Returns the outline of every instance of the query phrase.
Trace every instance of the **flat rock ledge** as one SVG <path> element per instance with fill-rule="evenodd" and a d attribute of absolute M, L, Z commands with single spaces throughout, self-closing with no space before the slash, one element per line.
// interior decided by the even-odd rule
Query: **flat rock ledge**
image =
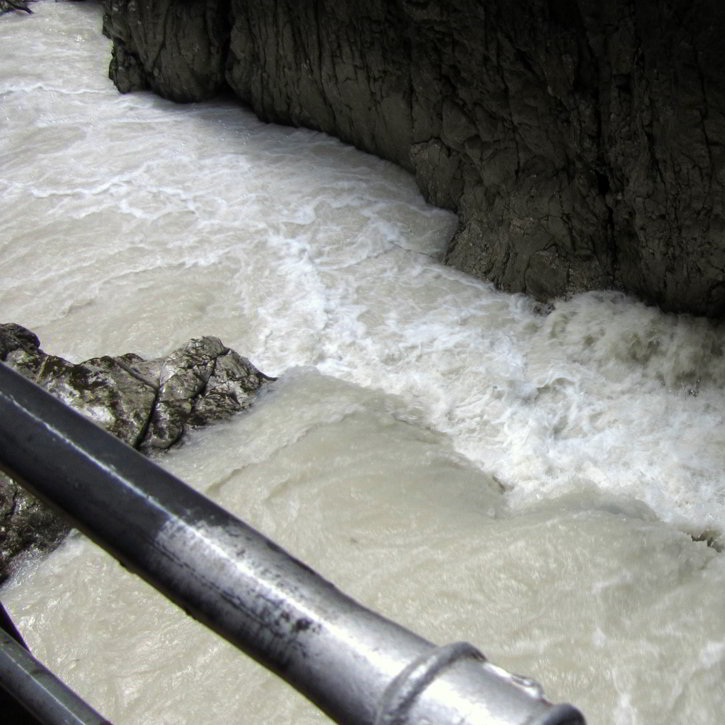
<path fill-rule="evenodd" d="M 132 352 L 118 357 L 103 356 L 75 364 L 42 351 L 36 335 L 19 324 L 0 324 L 0 359 L 13 368 L 127 444 L 145 453 L 166 450 L 181 441 L 186 431 L 226 419 L 250 406 L 261 388 L 272 379 L 255 368 L 248 360 L 226 346 L 216 337 L 194 338 L 162 359 L 145 360 Z M 57 546 L 71 529 L 65 521 L 6 476 L 0 473 L 0 583 L 8 577 L 17 558 L 27 551 L 48 552 Z"/>

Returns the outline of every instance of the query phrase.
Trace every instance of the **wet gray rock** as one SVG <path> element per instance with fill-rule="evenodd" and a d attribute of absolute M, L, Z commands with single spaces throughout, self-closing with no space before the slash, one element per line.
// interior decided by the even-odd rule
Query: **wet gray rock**
<path fill-rule="evenodd" d="M 70 529 L 67 523 L 47 506 L 27 492 L 5 474 L 0 473 L 0 584 L 12 573 L 13 563 L 27 553 L 51 551 L 64 539 Z"/>
<path fill-rule="evenodd" d="M 207 337 L 192 340 L 165 358 L 147 363 L 137 362 L 130 368 L 148 380 L 153 380 L 157 392 L 145 436 L 139 446 L 142 450 L 165 449 L 179 440 L 187 428 L 199 427 L 227 418 L 232 414 L 249 407 L 262 384 L 270 379 L 259 371 L 246 359 L 224 346 L 218 338 Z"/>
<path fill-rule="evenodd" d="M 181 101 L 196 100 L 215 94 L 224 84 L 224 69 L 228 31 L 228 1 L 186 0 L 182 2 L 138 2 L 134 0 L 105 0 L 104 33 L 114 40 L 110 70 L 111 76 L 121 92 L 149 88 L 168 98 Z"/>
<path fill-rule="evenodd" d="M 217 94 L 226 82 L 262 119 L 320 129 L 410 169 L 429 201 L 457 211 L 461 224 L 446 253 L 447 262 L 510 291 L 523 291 L 543 300 L 589 289 L 617 287 L 668 309 L 718 316 L 725 311 L 725 45 L 725 4 L 711 0 L 616 0 L 607 4 L 594 0 L 373 0 L 363 3 L 346 0 L 193 0 L 180 4 L 165 0 L 107 1 L 107 19 L 115 51 L 135 59 L 132 73 L 116 60 L 110 73 L 122 90 L 148 86 L 175 100 L 196 100 Z"/>
<path fill-rule="evenodd" d="M 116 357 L 103 356 L 75 364 L 42 351 L 37 336 L 20 325 L 0 323 L 0 359 L 129 445 L 146 453 L 165 450 L 181 441 L 185 432 L 224 419 L 249 407 L 262 386 L 272 379 L 259 371 L 248 361 L 213 337 L 194 339 L 165 357 L 147 361 L 132 353 Z M 27 550 L 49 551 L 59 543 L 70 529 L 64 522 L 10 479 L 0 475 L 0 582 L 8 575 L 13 560 Z"/>

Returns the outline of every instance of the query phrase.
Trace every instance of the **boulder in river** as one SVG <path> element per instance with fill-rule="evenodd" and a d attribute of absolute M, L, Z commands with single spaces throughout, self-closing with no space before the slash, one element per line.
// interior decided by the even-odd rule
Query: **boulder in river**
<path fill-rule="evenodd" d="M 0 324 L 0 359 L 129 445 L 146 453 L 165 450 L 180 442 L 188 429 L 201 427 L 230 416 L 249 407 L 262 386 L 272 379 L 255 368 L 251 363 L 214 337 L 195 338 L 163 358 L 145 360 L 131 352 L 117 357 L 101 356 L 76 364 L 42 351 L 36 335 L 19 324 Z M 0 473 L 0 581 L 7 577 L 13 559 L 26 550 L 48 551 L 55 547 L 69 531 L 68 525 L 14 482 Z"/>

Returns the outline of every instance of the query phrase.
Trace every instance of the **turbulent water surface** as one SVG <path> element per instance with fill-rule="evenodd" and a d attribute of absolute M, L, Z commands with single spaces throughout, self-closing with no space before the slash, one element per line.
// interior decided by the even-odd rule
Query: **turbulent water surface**
<path fill-rule="evenodd" d="M 38 2 L 34 14 L 0 17 L 0 190 L 3 202 L 0 293 L 1 318 L 36 330 L 46 351 L 74 360 L 133 351 L 148 357 L 166 353 L 192 336 L 214 334 L 279 380 L 251 413 L 197 434 L 160 462 L 269 535 L 356 598 L 438 643 L 468 639 L 504 668 L 538 677 L 550 698 L 580 705 L 592 725 L 718 724 L 725 709 L 725 560 L 718 550 L 725 524 L 725 370 L 722 329 L 700 320 L 666 315 L 614 293 L 587 294 L 543 310 L 524 297 L 501 294 L 436 262 L 456 224 L 452 215 L 425 205 L 406 173 L 320 134 L 262 124 L 230 100 L 180 107 L 145 93 L 119 96 L 106 77 L 109 52 L 95 4 Z M 0 592 L 34 652 L 116 723 L 318 723 L 325 719 L 291 690 L 179 612 L 78 535 L 45 561 L 31 563 Z"/>

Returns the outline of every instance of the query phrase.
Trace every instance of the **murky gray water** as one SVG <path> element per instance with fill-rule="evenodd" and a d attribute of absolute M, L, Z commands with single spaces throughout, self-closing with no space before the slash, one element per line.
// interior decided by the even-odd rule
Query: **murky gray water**
<path fill-rule="evenodd" d="M 319 134 L 262 124 L 230 101 L 179 107 L 145 93 L 120 97 L 105 76 L 109 51 L 94 4 L 39 2 L 33 15 L 0 17 L 0 190 L 3 201 L 0 292 L 1 317 L 36 330 L 45 350 L 75 360 L 108 353 L 164 354 L 194 335 L 214 334 L 280 381 L 250 414 L 198 434 L 160 462 L 299 556 L 354 597 L 435 641 L 469 640 L 505 668 L 537 677 L 550 697 L 579 704 L 593 725 L 658 725 L 665 722 L 716 725 L 725 711 L 725 567 L 723 555 L 688 535 L 725 529 L 724 333 L 705 322 L 662 314 L 616 294 L 584 294 L 540 315 L 524 297 L 505 295 L 436 262 L 456 219 L 424 204 L 406 173 Z M 116 723 L 311 723 L 325 720 L 292 691 L 180 613 L 78 536 L 45 561 L 32 563 L 0 593 L 35 652 Z"/>

